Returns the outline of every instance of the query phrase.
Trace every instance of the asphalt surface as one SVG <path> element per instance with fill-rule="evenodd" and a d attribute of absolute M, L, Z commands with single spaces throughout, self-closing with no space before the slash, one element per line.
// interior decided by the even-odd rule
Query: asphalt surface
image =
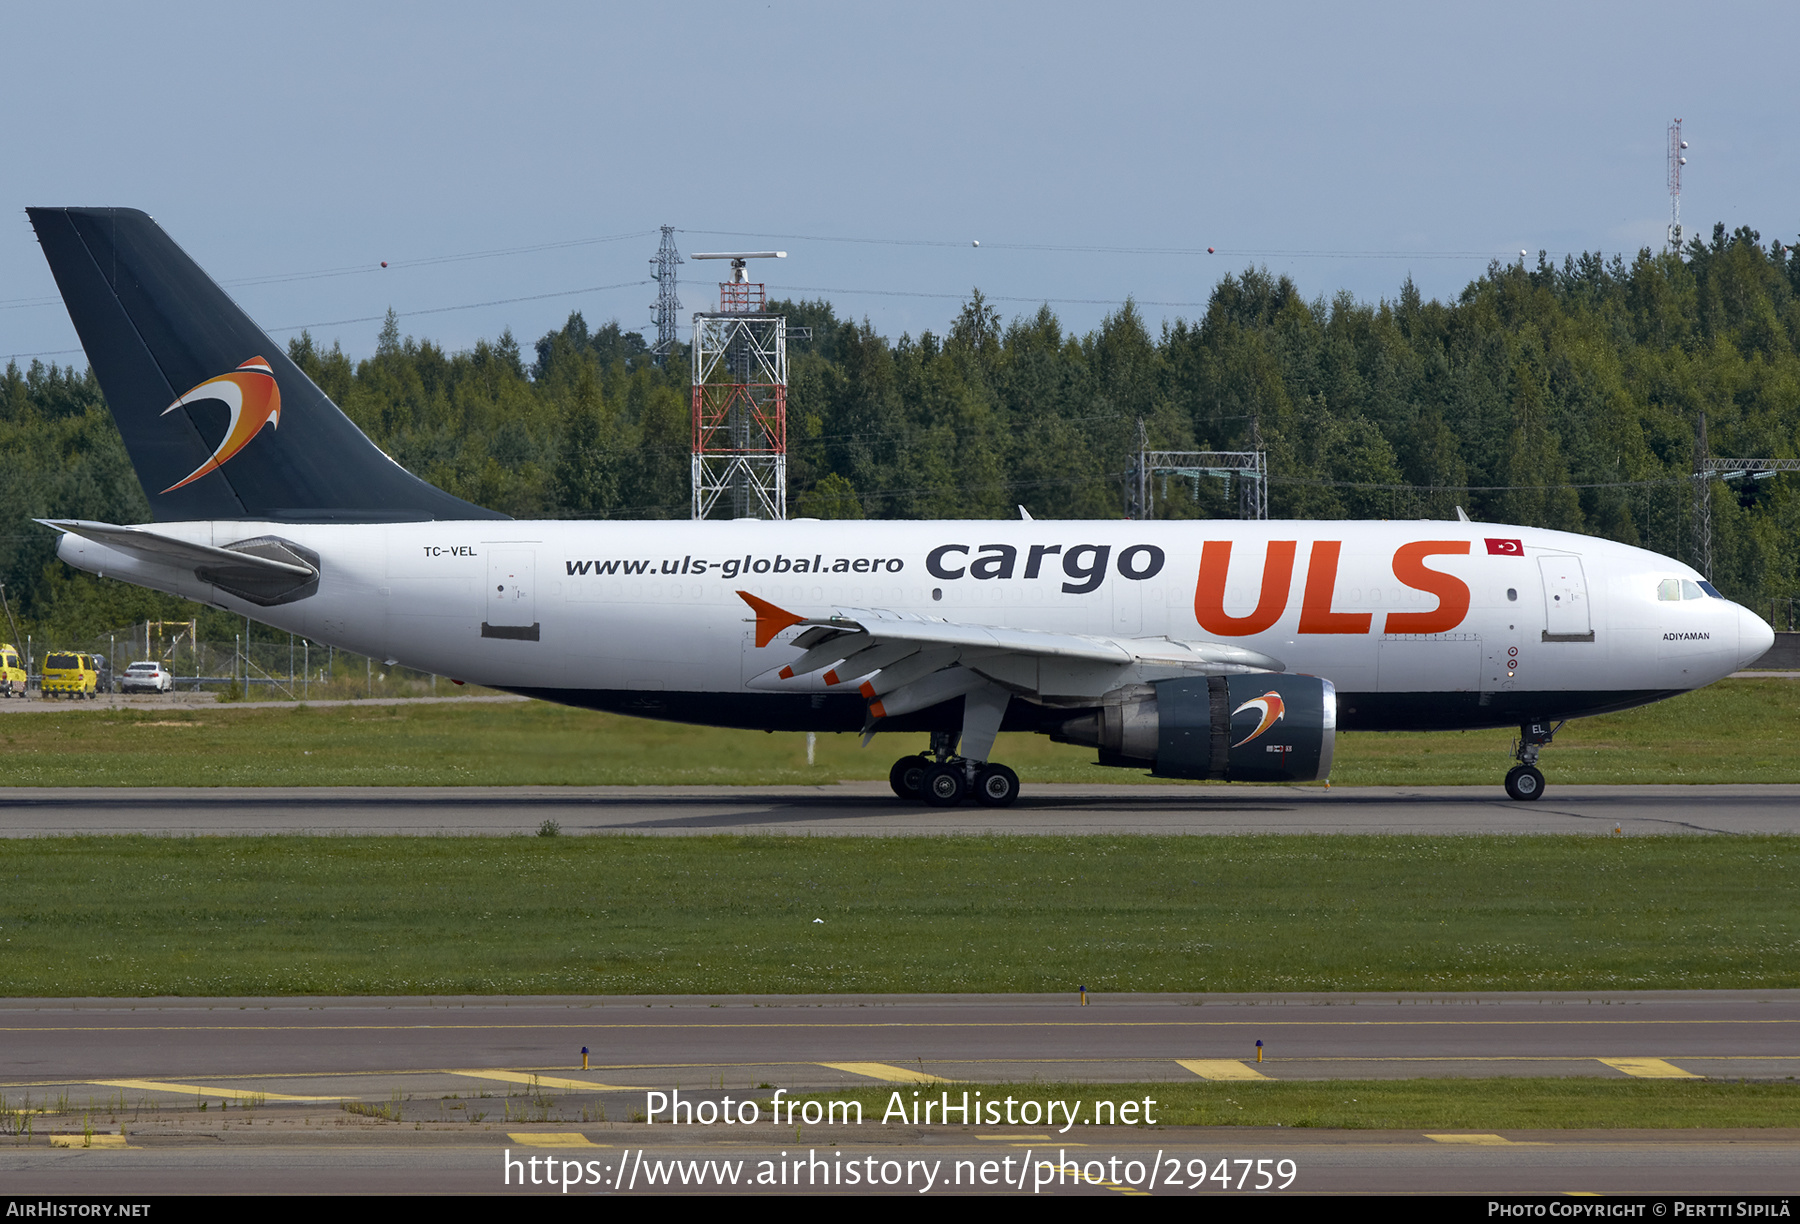
<path fill-rule="evenodd" d="M 18 1110 L 0 1148 L 0 1183 L 7 1195 L 562 1193 L 508 1160 L 581 1161 L 571 1193 L 868 1193 L 843 1179 L 845 1162 L 862 1164 L 887 1193 L 1213 1194 L 1242 1191 L 1357 1193 L 1782 1195 L 1800 1183 L 1800 1130 L 1575 1132 L 1334 1131 L 1215 1127 L 922 1126 L 681 1128 L 635 1122 L 659 1091 L 698 1103 L 853 1085 L 929 1094 L 940 1081 L 1055 1085 L 1132 1082 L 1493 1076 L 1786 1080 L 1800 1074 L 1800 991 L 1514 995 L 1128 996 L 1097 998 L 1085 1009 L 1069 997 L 934 997 L 0 1001 L 0 1109 Z M 1493 789 L 1029 785 L 1015 808 L 937 810 L 899 803 L 878 783 L 779 788 L 595 788 L 13 789 L 0 798 L 0 837 L 83 833 L 520 835 L 554 819 L 565 834 L 1319 833 L 1797 833 L 1800 786 L 1558 787 L 1539 802 L 1519 805 Z M 758 1169 L 786 1169 L 805 1157 L 810 1181 L 755 1185 Z"/>
<path fill-rule="evenodd" d="M 515 1066 L 575 1075 L 581 1046 L 594 1050 L 592 1083 L 662 1089 L 721 1076 L 740 1088 L 762 1079 L 795 1087 L 867 1082 L 828 1064 L 857 1063 L 897 1067 L 896 1081 L 1073 1079 L 1108 1081 L 1193 1078 L 1177 1059 L 1255 1059 L 1257 1040 L 1265 1043 L 1261 1074 L 1277 1078 L 1387 1078 L 1434 1074 L 1614 1075 L 1596 1059 L 1668 1058 L 1695 1075 L 1770 1078 L 1800 1075 L 1800 990 L 1594 993 L 1167 995 L 1096 996 L 1084 1007 L 1075 995 L 893 995 L 272 999 L 86 1001 L 0 1000 L 0 1080 L 17 1086 L 90 1080 L 248 1077 L 260 1091 L 338 1099 L 353 1080 L 374 1074 L 423 1075 L 430 1090 L 455 1082 L 453 1068 Z"/>
<path fill-rule="evenodd" d="M 916 1178 L 883 1190 L 920 1194 L 927 1164 L 974 1179 L 993 1161 L 995 1182 L 948 1187 L 963 1192 L 1022 1192 L 998 1172 L 1004 1160 L 1027 1192 L 1121 1194 L 1147 1189 L 1151 1162 L 1164 1170 L 1160 1193 L 1222 1193 L 1194 1172 L 1227 1159 L 1231 1178 L 1293 1170 L 1289 1191 L 1656 1194 L 1778 1194 L 1796 1189 L 1800 1130 L 1557 1132 L 1318 1131 L 1093 1125 L 1083 1108 L 1083 1084 L 1164 1081 L 1469 1076 L 1713 1077 L 1782 1080 L 1800 1073 L 1800 991 L 1578 994 L 1137 995 L 1098 997 L 1085 1007 L 1069 996 L 903 996 L 385 999 L 13 1000 L 0 1002 L 0 1088 L 10 1108 L 42 1109 L 30 1138 L 0 1144 L 0 1172 L 8 1194 L 335 1192 L 558 1192 L 503 1183 L 507 1158 L 594 1161 L 586 1192 L 681 1190 L 643 1179 L 672 1160 L 761 1161 L 819 1154 L 810 1191 L 867 1192 L 841 1181 L 845 1161 Z M 903 1104 L 949 1091 L 1009 1081 L 1080 1110 L 1071 1123 L 1016 1122 L 966 1127 L 865 1119 L 862 1126 L 770 1122 L 772 1091 L 869 1085 L 899 1093 Z M 763 1113 L 748 1126 L 658 1125 L 633 1118 L 679 1091 L 688 1103 L 759 1100 Z M 715 1193 L 733 1189 L 717 1166 L 686 1189 Z"/>
<path fill-rule="evenodd" d="M 172 835 L 344 834 L 511 835 L 535 833 L 544 821 L 554 821 L 565 835 L 634 834 L 672 836 L 718 834 L 861 835 L 1028 834 L 1241 834 L 1256 833 L 1473 834 L 1584 833 L 1614 835 L 1800 833 L 1800 785 L 1558 786 L 1553 781 L 1542 799 L 1521 804 L 1494 787 L 1276 787 L 1211 785 L 1027 784 L 1014 807 L 937 809 L 898 801 L 883 783 L 859 782 L 816 787 L 220 788 L 13 788 L 0 793 L 0 837 L 141 833 Z"/>
<path fill-rule="evenodd" d="M 263 1119 L 170 1136 L 133 1128 L 123 1149 L 52 1149 L 44 1142 L 0 1148 L 0 1177 L 14 1202 L 52 1195 L 138 1199 L 153 1195 L 519 1194 L 564 1197 L 556 1178 L 573 1176 L 567 1198 L 585 1194 L 832 1194 L 1088 1196 L 1271 1194 L 1533 1195 L 1602 1198 L 1595 1210 L 1656 1195 L 1726 1199 L 1718 1216 L 1748 1216 L 1738 1205 L 1746 1196 L 1775 1197 L 1775 1203 L 1746 1204 L 1778 1219 L 1790 1216 L 1780 1204 L 1794 1192 L 1798 1129 L 1692 1132 L 1514 1131 L 1486 1135 L 1250 1128 L 1155 1128 L 1070 1143 L 1052 1133 L 972 1135 L 943 1130 L 874 1135 L 839 1129 L 707 1143 L 643 1126 L 494 1124 L 454 1132 L 435 1124 L 398 1126 L 315 1114 L 310 1125 L 253 1133 Z M 866 1164 L 865 1184 L 851 1183 L 843 1168 Z M 1636 1219 L 1674 1214 L 1666 1201 L 1660 1213 L 1647 1203 Z M 793 1182 L 757 1186 L 779 1170 Z"/>

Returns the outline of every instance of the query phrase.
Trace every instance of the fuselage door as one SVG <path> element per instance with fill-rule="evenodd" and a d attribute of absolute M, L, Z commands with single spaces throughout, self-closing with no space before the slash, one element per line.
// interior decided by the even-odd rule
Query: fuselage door
<path fill-rule="evenodd" d="M 538 623 L 535 602 L 534 550 L 514 549 L 490 549 L 484 636 L 523 636 L 522 633 L 494 634 L 489 630 L 531 631 Z"/>
<path fill-rule="evenodd" d="M 1594 640 L 1585 577 L 1580 558 L 1572 555 L 1555 555 L 1539 557 L 1546 614 L 1543 641 L 1577 642 Z"/>

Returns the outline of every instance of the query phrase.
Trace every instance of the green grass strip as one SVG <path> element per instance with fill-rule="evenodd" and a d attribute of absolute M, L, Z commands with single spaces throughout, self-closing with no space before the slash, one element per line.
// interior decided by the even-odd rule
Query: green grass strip
<path fill-rule="evenodd" d="M 881 735 L 865 750 L 855 734 L 818 736 L 814 765 L 807 766 L 804 734 L 722 730 L 620 717 L 536 703 L 248 709 L 225 706 L 183 710 L 110 710 L 80 706 L 50 712 L 0 715 L 0 752 L 9 786 L 119 786 L 827 784 L 843 779 L 885 780 L 892 760 L 927 746 L 923 735 Z M 1542 760 L 1552 786 L 1579 783 L 1800 783 L 1800 680 L 1735 680 L 1641 709 L 1569 723 Z M 1332 779 L 1338 785 L 1472 784 L 1497 788 L 1509 765 L 1512 730 L 1344 735 L 1339 738 Z M 1025 734 L 1002 735 L 994 753 L 1029 782 L 1152 782 L 1144 771 L 1098 767 L 1094 752 Z"/>
<path fill-rule="evenodd" d="M 1778 837 L 991 837 L 847 839 L 718 836 L 705 838 L 87 837 L 0 840 L 0 990 L 11 996 L 72 996 L 510 993 L 699 993 L 1132 991 L 1538 990 L 1800 987 L 1800 840 Z"/>
<path fill-rule="evenodd" d="M 1800 1126 L 1800 1083 L 1610 1079 L 1584 1078 L 1502 1078 L 1317 1081 L 967 1084 L 871 1088 L 801 1095 L 797 1100 L 859 1101 L 866 1126 L 878 1123 L 896 1104 L 910 1116 L 915 1102 L 951 1103 L 975 1106 L 1000 1108 L 997 1128 L 1051 1135 L 1051 1143 L 1092 1141 L 1097 1131 L 1088 1123 L 1096 1101 L 1135 1102 L 1162 1126 L 1234 1126 L 1487 1132 L 1554 1129 L 1762 1128 Z M 1064 1133 L 1066 1107 L 1057 1107 L 1055 1126 L 1025 1124 L 1023 1101 L 1037 1101 L 1040 1120 L 1052 1099 L 1078 1109 L 1077 1124 Z M 1005 1124 L 1006 1098 L 1012 1098 L 1016 1125 Z M 951 1113 L 952 1126 L 963 1115 Z"/>

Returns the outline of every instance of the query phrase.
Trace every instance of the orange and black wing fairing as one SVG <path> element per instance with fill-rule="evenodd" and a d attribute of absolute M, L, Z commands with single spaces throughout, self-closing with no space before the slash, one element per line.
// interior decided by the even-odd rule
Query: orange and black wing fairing
<path fill-rule="evenodd" d="M 29 217 L 125 443 L 156 521 L 253 520 L 304 522 L 392 522 L 505 517 L 445 493 L 408 473 L 384 454 L 286 357 L 285 350 L 258 327 L 145 213 L 111 208 L 29 208 Z"/>

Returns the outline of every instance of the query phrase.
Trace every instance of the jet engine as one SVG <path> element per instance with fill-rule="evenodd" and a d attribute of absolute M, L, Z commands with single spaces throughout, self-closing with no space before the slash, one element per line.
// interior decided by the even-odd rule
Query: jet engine
<path fill-rule="evenodd" d="M 1096 711 L 1063 722 L 1050 736 L 1056 741 L 1098 747 L 1100 765 L 1145 768 L 1157 776 L 1238 781 L 1305 782 L 1327 778 L 1335 749 L 1336 689 L 1327 679 L 1295 674 L 1251 674 L 1161 681 L 1117 689 L 1103 695 Z"/>

